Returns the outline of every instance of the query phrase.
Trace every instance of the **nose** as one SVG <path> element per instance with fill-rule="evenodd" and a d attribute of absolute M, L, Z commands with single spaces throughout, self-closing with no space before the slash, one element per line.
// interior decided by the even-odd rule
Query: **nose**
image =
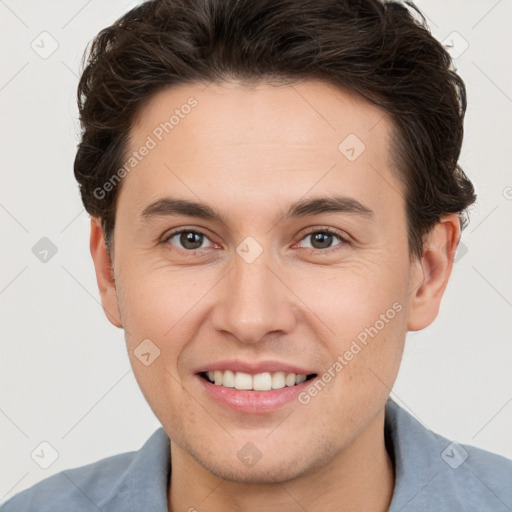
<path fill-rule="evenodd" d="M 234 259 L 234 266 L 222 282 L 222 292 L 216 305 L 212 318 L 213 325 L 219 331 L 227 332 L 236 337 L 238 341 L 249 344 L 253 344 L 267 338 L 269 333 L 277 333 L 284 334 L 292 331 L 296 322 L 295 309 L 293 300 L 295 296 L 286 282 L 273 267 L 271 258 L 265 250 L 256 260 L 249 263 L 236 253 Z"/>

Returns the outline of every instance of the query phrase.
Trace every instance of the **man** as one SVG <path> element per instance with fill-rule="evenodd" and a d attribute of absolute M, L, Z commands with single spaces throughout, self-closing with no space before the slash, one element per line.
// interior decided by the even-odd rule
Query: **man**
<path fill-rule="evenodd" d="M 123 454 L 53 476 L 10 500 L 2 510 L 209 511 L 244 510 L 331 511 L 512 510 L 512 461 L 480 449 L 455 443 L 428 430 L 388 397 L 398 371 L 407 332 L 424 329 L 436 319 L 468 208 L 475 200 L 473 186 L 457 163 L 462 142 L 466 97 L 463 81 L 451 70 L 449 55 L 407 8 L 395 2 L 332 0 L 154 0 L 138 6 L 95 38 L 79 86 L 79 106 L 83 132 L 75 162 L 75 173 L 91 223 L 90 246 L 104 310 L 111 323 L 124 330 L 133 371 L 144 395 L 162 426 L 138 452 Z"/>

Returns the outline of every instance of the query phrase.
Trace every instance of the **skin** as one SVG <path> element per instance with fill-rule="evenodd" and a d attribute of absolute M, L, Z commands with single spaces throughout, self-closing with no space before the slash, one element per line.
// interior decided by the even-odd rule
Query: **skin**
<path fill-rule="evenodd" d="M 111 323 L 125 329 L 128 354 L 140 388 L 171 440 L 172 471 L 168 498 L 170 511 L 215 511 L 230 510 L 387 511 L 394 487 L 394 469 L 384 444 L 384 407 L 398 372 L 407 330 L 421 330 L 435 319 L 452 267 L 461 229 L 456 214 L 445 216 L 428 235 L 421 259 L 409 257 L 403 187 L 388 151 L 392 125 L 384 111 L 356 95 L 327 83 L 313 81 L 277 86 L 262 83 L 246 85 L 231 81 L 220 84 L 196 84 L 170 88 L 155 95 L 142 111 L 132 129 L 130 150 L 136 150 L 162 121 L 193 96 L 199 103 L 123 180 L 118 199 L 113 254 L 109 259 L 98 218 L 92 218 L 90 245 L 103 307 Z M 205 394 L 194 372 L 199 366 L 226 359 L 285 361 L 323 374 L 350 346 L 357 335 L 373 324 L 396 302 L 403 307 L 308 405 L 294 400 L 276 412 L 250 415 L 226 409 Z M 374 211 L 371 217 L 338 211 L 278 221 L 291 203 L 299 199 L 335 195 L 351 197 Z M 188 216 L 171 216 L 142 221 L 140 214 L 148 204 L 165 196 L 201 201 L 222 212 L 227 224 Z M 194 251 L 168 235 L 173 227 L 203 231 L 201 248 Z M 160 349 L 160 356 L 147 367 L 136 358 L 133 351 L 147 337 Z M 352 163 L 337 148 L 351 132 L 367 146 Z M 251 264 L 238 255 L 235 249 L 250 235 L 264 250 Z M 242 464 L 236 453 L 250 441 L 263 455 L 253 467 Z M 348 241 L 332 238 L 331 246 L 316 245 L 312 236 L 329 226 Z"/>

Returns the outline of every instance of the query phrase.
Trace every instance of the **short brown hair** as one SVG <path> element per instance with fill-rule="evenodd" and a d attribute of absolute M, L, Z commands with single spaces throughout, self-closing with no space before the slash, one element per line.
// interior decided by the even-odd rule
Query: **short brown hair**
<path fill-rule="evenodd" d="M 109 181 L 125 160 L 130 132 L 136 116 L 147 101 L 158 91 L 168 86 L 205 81 L 222 81 L 233 77 L 242 81 L 322 79 L 355 91 L 371 102 L 385 109 L 392 118 L 396 135 L 393 139 L 392 154 L 406 191 L 409 247 L 412 256 L 422 255 L 424 237 L 443 215 L 458 212 L 463 228 L 467 221 L 467 209 L 476 199 L 473 186 L 458 163 L 463 137 L 463 122 L 466 109 L 466 92 L 464 82 L 453 69 L 450 55 L 429 31 L 424 17 L 412 2 L 366 0 L 150 0 L 136 7 L 98 34 L 84 56 L 84 67 L 78 88 L 78 101 L 82 134 L 74 164 L 74 172 L 85 208 L 89 214 L 101 219 L 107 247 L 111 253 L 115 220 L 116 201 L 122 182 L 99 198 L 95 191 Z"/>

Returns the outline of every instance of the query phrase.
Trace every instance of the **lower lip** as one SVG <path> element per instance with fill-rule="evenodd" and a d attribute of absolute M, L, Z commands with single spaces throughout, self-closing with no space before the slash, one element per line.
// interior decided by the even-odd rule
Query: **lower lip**
<path fill-rule="evenodd" d="M 312 383 L 314 378 L 296 385 L 274 390 L 264 391 L 256 391 L 238 390 L 234 388 L 230 388 L 220 385 L 216 385 L 197 375 L 197 377 L 205 390 L 215 401 L 235 411 L 250 414 L 259 414 L 272 412 L 279 409 L 296 398 L 298 394 Z"/>

